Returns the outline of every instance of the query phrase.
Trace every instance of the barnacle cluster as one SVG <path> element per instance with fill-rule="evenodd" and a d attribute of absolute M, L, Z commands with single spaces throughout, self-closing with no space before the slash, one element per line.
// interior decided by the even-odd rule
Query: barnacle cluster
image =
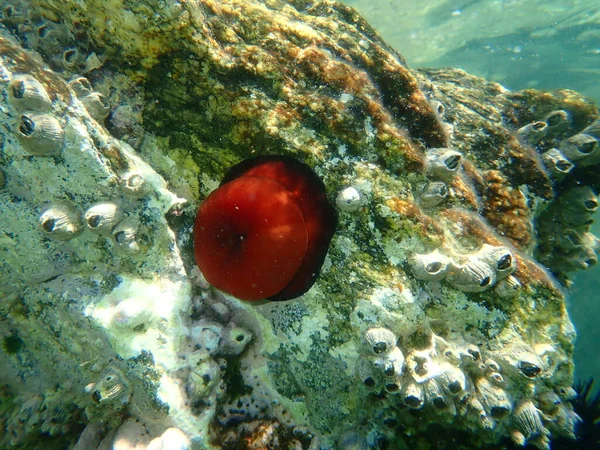
<path fill-rule="evenodd" d="M 0 39 L 0 89 L 7 102 L 0 119 L 3 148 L 0 157 L 0 319 L 0 366 L 7 388 L 0 392 L 7 412 L 0 419 L 11 433 L 0 437 L 2 448 L 19 448 L 42 434 L 85 449 L 103 448 L 118 442 L 140 442 L 140 448 L 252 448 L 288 445 L 300 448 L 375 448 L 387 440 L 411 448 L 431 447 L 458 435 L 466 449 L 507 441 L 546 448 L 559 436 L 573 437 L 579 419 L 571 407 L 574 329 L 567 314 L 563 289 L 569 271 L 587 268 L 596 261 L 597 240 L 589 231 L 597 205 L 598 111 L 574 92 L 510 91 L 456 69 L 412 71 L 354 10 L 337 2 L 266 2 L 259 0 L 164 2 L 141 0 L 135 10 L 116 2 L 2 1 Z M 246 304 L 210 288 L 194 266 L 190 234 L 197 204 L 218 186 L 229 167 L 246 158 L 276 153 L 303 160 L 319 175 L 341 214 L 339 225 L 315 286 L 295 301 Z"/>
<path fill-rule="evenodd" d="M 598 184 L 593 175 L 594 170 L 600 163 L 600 119 L 596 118 L 584 128 L 573 134 L 577 128 L 570 112 L 562 109 L 548 112 L 537 122 L 533 122 L 517 130 L 527 144 L 532 145 L 540 155 L 544 166 L 552 179 L 557 195 L 543 207 L 535 221 L 539 241 L 536 250 L 537 259 L 552 270 L 563 283 L 568 284 L 567 274 L 574 271 L 586 269 L 596 264 L 598 260 L 597 252 L 599 248 L 598 239 L 589 231 L 598 205 Z M 532 137 L 532 128 L 537 128 L 536 137 Z"/>
<path fill-rule="evenodd" d="M 414 411 L 419 410 L 421 419 L 454 423 L 458 427 L 468 427 L 471 423 L 500 436 L 510 436 L 516 445 L 530 444 L 543 449 L 550 448 L 549 439 L 552 432 L 574 436 L 575 427 L 580 419 L 568 402 L 572 390 L 568 387 L 560 386 L 553 389 L 548 388 L 543 381 L 544 362 L 540 356 L 525 348 L 511 348 L 484 353 L 477 345 L 449 342 L 434 333 L 420 331 L 410 335 L 398 336 L 388 328 L 369 328 L 363 335 L 361 357 L 357 365 L 357 374 L 372 398 L 381 400 L 383 411 L 378 422 L 384 434 L 389 434 L 399 423 L 413 428 Z M 518 384 L 530 384 L 526 392 L 516 392 L 510 388 Z"/>
<path fill-rule="evenodd" d="M 412 255 L 410 262 L 412 272 L 418 279 L 426 281 L 440 281 L 445 279 L 456 288 L 465 292 L 479 292 L 489 289 L 511 275 L 516 269 L 516 258 L 510 249 L 504 246 L 492 246 L 485 243 L 479 250 L 471 254 L 446 256 L 437 249 L 429 253 Z"/>

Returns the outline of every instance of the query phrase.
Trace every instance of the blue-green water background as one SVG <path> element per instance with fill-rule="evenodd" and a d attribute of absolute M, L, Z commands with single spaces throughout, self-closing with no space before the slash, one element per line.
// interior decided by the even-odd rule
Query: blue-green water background
<path fill-rule="evenodd" d="M 459 1 L 437 0 L 420 1 L 386 0 L 347 0 L 344 2 L 360 11 L 382 36 L 404 56 L 411 67 L 455 67 L 500 83 L 512 90 L 527 88 L 548 89 L 566 88 L 575 90 L 600 103 L 600 0 L 547 1 L 533 0 L 471 0 Z M 600 382 L 600 264 L 584 272 L 575 274 L 568 302 L 569 311 L 578 333 L 575 356 L 577 378 L 593 377 L 597 379 L 596 388 Z M 600 237 L 600 224 L 596 224 L 594 234 Z"/>

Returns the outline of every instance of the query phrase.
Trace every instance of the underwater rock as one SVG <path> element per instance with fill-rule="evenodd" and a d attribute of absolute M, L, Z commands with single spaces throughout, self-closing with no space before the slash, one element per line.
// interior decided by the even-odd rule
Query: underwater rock
<path fill-rule="evenodd" d="M 335 2 L 243 0 L 171 2 L 141 0 L 134 8 L 97 1 L 81 3 L 33 0 L 3 2 L 0 37 L 0 89 L 7 100 L 1 122 L 3 187 L 0 191 L 0 286 L 2 399 L 9 433 L 0 438 L 1 448 L 18 448 L 42 435 L 68 444 L 111 446 L 119 436 L 130 436 L 149 448 L 199 448 L 294 445 L 298 448 L 372 448 L 379 442 L 401 439 L 409 448 L 464 431 L 463 447 L 478 448 L 507 440 L 544 446 L 558 435 L 573 435 L 578 416 L 569 407 L 574 330 L 568 317 L 561 283 L 568 284 L 568 272 L 595 264 L 598 242 L 589 229 L 597 202 L 597 109 L 574 92 L 511 91 L 456 69 L 413 71 L 353 9 Z M 304 161 L 324 182 L 327 197 L 343 213 L 315 285 L 294 301 L 244 303 L 209 286 L 195 266 L 191 234 L 197 207 L 218 185 L 230 167 L 246 159 L 274 153 Z M 531 136 L 526 126 L 544 122 L 546 134 Z M 28 139 L 39 120 L 43 137 Z"/>

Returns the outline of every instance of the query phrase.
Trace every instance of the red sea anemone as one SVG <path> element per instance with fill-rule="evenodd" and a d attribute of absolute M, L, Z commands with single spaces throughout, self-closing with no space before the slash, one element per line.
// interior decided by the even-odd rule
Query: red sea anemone
<path fill-rule="evenodd" d="M 324 184 L 309 166 L 293 158 L 278 156 L 268 156 L 248 159 L 234 166 L 225 177 L 219 188 L 212 192 L 200 206 L 194 226 L 194 250 L 197 264 L 210 284 L 240 299 L 249 300 L 269 299 L 278 301 L 291 299 L 306 293 L 314 283 L 324 259 L 337 224 L 337 213 L 326 198 Z"/>

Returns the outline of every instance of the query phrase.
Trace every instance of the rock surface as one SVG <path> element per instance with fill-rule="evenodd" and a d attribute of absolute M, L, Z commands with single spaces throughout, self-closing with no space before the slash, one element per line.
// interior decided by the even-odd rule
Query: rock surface
<path fill-rule="evenodd" d="M 3 391 L 1 447 L 88 448 L 371 448 L 383 441 L 429 446 L 451 436 L 470 448 L 513 442 L 547 448 L 551 439 L 573 434 L 578 418 L 570 406 L 574 331 L 565 308 L 564 290 L 569 273 L 596 262 L 596 238 L 588 231 L 597 203 L 598 125 L 596 107 L 574 92 L 511 91 L 458 70 L 412 71 L 354 10 L 335 2 L 249 0 L 119 3 L 34 0 L 4 3 L 0 45 L 2 108 L 0 282 Z M 339 197 L 340 223 L 318 282 L 306 295 L 288 302 L 245 303 L 211 289 L 194 266 L 190 234 L 197 206 L 218 184 L 229 166 L 251 155 L 286 154 L 307 162 L 322 177 L 331 199 Z"/>

